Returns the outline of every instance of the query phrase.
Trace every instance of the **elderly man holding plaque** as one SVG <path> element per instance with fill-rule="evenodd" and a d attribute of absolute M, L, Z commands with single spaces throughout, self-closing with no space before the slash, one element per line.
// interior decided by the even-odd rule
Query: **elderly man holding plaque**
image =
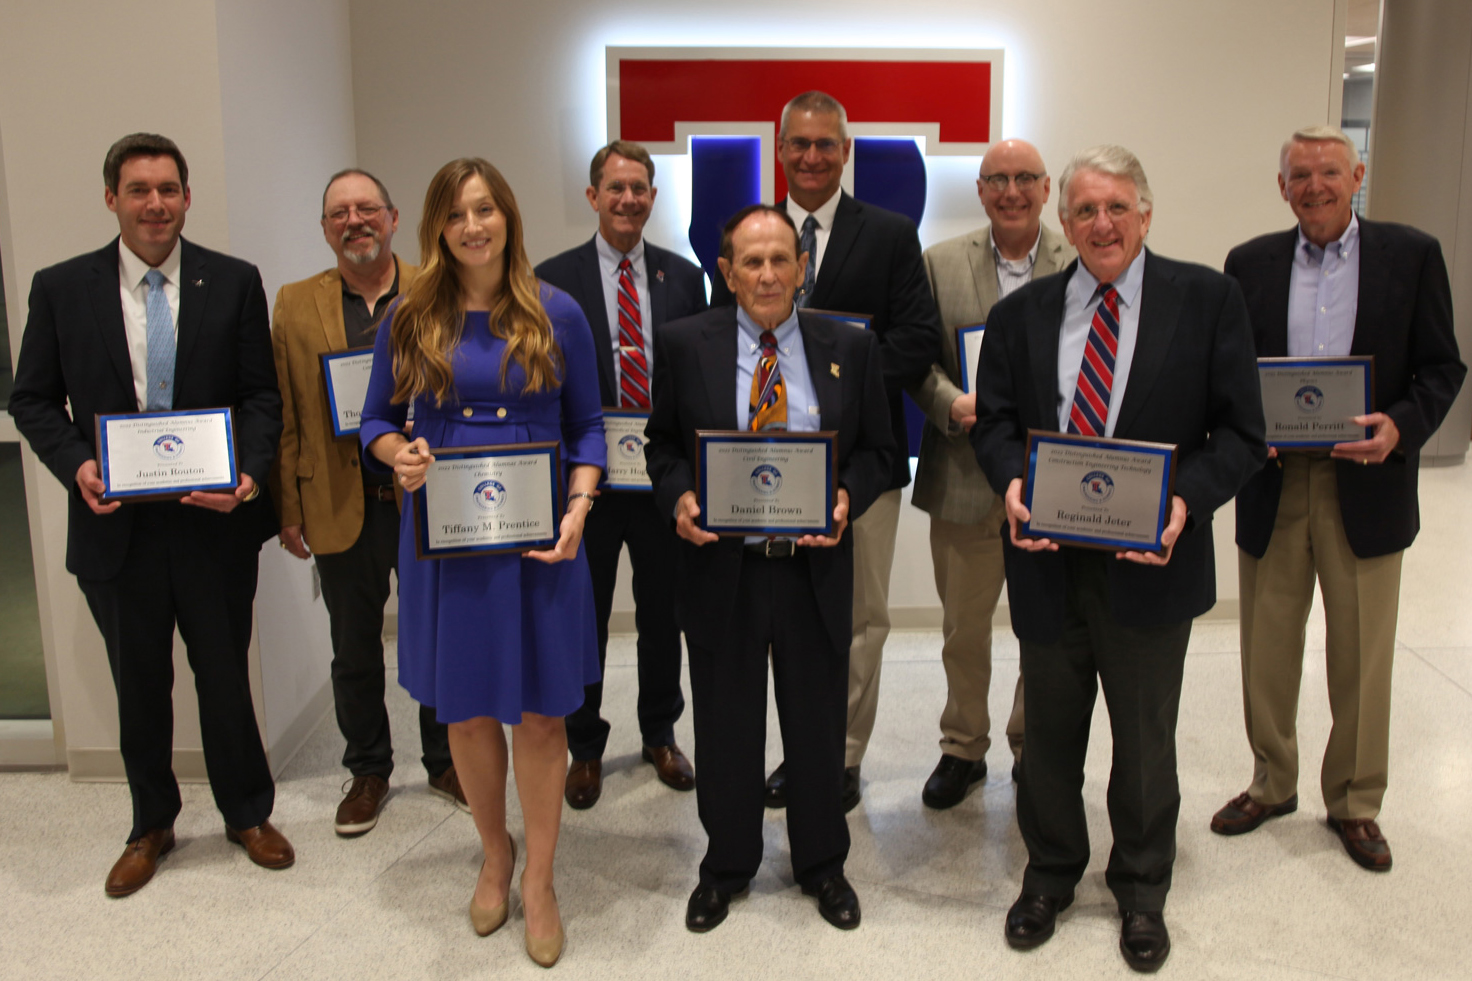
<path fill-rule="evenodd" d="M 937 810 L 955 806 L 987 775 L 986 754 L 991 743 L 988 699 L 991 677 L 992 618 L 1005 581 L 1000 530 L 1005 521 L 1004 501 L 987 484 L 967 435 L 975 420 L 975 359 L 959 346 L 965 339 L 984 337 L 984 324 L 994 303 L 1032 280 L 1059 271 L 1076 254 L 1061 234 L 1042 225 L 1041 215 L 1052 185 L 1038 149 L 1015 138 L 993 145 L 982 159 L 976 190 L 990 224 L 927 249 L 922 257 L 944 328 L 942 355 L 921 384 L 908 391 L 926 414 L 911 502 L 929 514 L 934 578 L 943 609 L 943 661 L 947 678 L 947 698 L 940 719 L 942 757 L 923 787 L 922 802 Z M 1014 774 L 1021 758 L 1023 738 L 1022 682 L 1019 676 L 1006 729 Z"/>
<path fill-rule="evenodd" d="M 1121 953 L 1135 970 L 1155 970 L 1167 959 L 1170 943 L 1162 912 L 1171 882 L 1179 801 L 1174 735 L 1191 620 L 1215 604 L 1212 516 L 1265 460 L 1262 412 L 1246 306 L 1234 281 L 1206 268 L 1166 259 L 1144 249 L 1154 201 L 1140 161 L 1121 146 L 1099 146 L 1077 153 L 1062 173 L 1059 217 L 1080 258 L 1065 271 L 1027 285 L 992 308 L 980 359 L 973 447 L 993 489 L 1004 497 L 1009 527 L 1003 545 L 1012 623 L 1020 642 L 1025 699 L 1025 748 L 1018 789 L 1018 821 L 1029 856 L 1020 897 L 1008 912 L 1004 935 L 1016 949 L 1034 948 L 1049 939 L 1089 861 L 1089 840 L 1082 791 L 1090 722 L 1098 689 L 1103 688 L 1113 739 L 1113 765 L 1107 797 L 1114 842 L 1105 876 L 1122 914 Z M 1055 523 L 1076 512 L 1106 524 L 1142 506 L 1162 524 L 1152 543 L 1106 550 L 1068 547 L 1026 526 Z M 1068 452 L 1097 453 L 1100 462 L 1080 479 L 1064 467 L 1040 468 L 1028 459 L 1030 431 L 1073 434 Z M 1111 441 L 1147 441 L 1130 468 L 1148 470 L 1156 489 L 1140 501 L 1139 480 L 1107 461 L 1132 454 L 1130 444 Z M 1024 497 L 1024 474 L 1035 494 L 1060 493 L 1071 505 L 1031 512 Z M 1064 531 L 1069 543 L 1086 540 L 1082 531 Z"/>
<path fill-rule="evenodd" d="M 663 324 L 707 309 L 704 275 L 693 263 L 642 238 L 656 195 L 653 160 L 641 145 L 617 140 L 594 153 L 586 197 L 598 217 L 598 232 L 586 243 L 542 262 L 535 270 L 539 278 L 568 292 L 580 305 L 594 330 L 600 394 L 609 442 L 609 472 L 596 510 L 588 515 L 584 538 L 593 582 L 600 665 L 604 664 L 620 554 L 626 544 L 633 575 L 638 673 L 638 717 L 642 740 L 642 758 L 653 765 L 661 781 L 677 791 L 694 788 L 694 769 L 675 741 L 674 726 L 686 706 L 680 683 L 682 650 L 674 614 L 675 536 L 652 500 L 641 445 L 649 409 L 654 330 Z M 584 704 L 567 718 L 570 763 L 564 791 L 568 806 L 582 810 L 596 804 L 602 791 L 602 761 L 611 727 L 600 715 L 603 687 L 601 679 L 588 685 Z M 627 475 L 613 473 L 622 464 L 630 470 Z"/>
<path fill-rule="evenodd" d="M 1390 695 L 1402 557 L 1420 529 L 1417 490 L 1419 451 L 1443 420 L 1466 375 L 1455 340 L 1447 269 L 1437 240 L 1413 228 L 1357 218 L 1350 205 L 1365 172 L 1353 142 L 1336 128 L 1320 126 L 1298 131 L 1281 148 L 1278 187 L 1299 221 L 1296 228 L 1255 239 L 1232 250 L 1224 268 L 1243 286 L 1259 356 L 1310 360 L 1349 355 L 1373 358 L 1373 401 L 1336 414 L 1360 428 L 1330 448 L 1305 452 L 1280 447 L 1237 498 L 1243 693 L 1248 739 L 1254 760 L 1253 782 L 1214 815 L 1210 828 L 1221 835 L 1242 834 L 1297 808 L 1298 761 L 1296 723 L 1306 624 L 1317 580 L 1325 607 L 1327 680 L 1333 723 L 1320 774 L 1328 824 L 1353 860 L 1373 872 L 1391 868 L 1391 851 L 1376 821 L 1387 784 Z M 1264 405 L 1269 421 L 1296 412 L 1291 404 Z"/>
<path fill-rule="evenodd" d="M 334 816 L 335 832 L 349 838 L 372 830 L 387 797 L 394 760 L 385 693 L 382 629 L 398 547 L 399 513 L 392 476 L 361 466 L 357 436 L 376 329 L 390 303 L 411 284 L 418 271 L 391 251 L 399 214 L 382 182 L 364 170 L 348 169 L 331 176 L 324 190 L 321 219 L 322 233 L 337 259 L 336 267 L 279 289 L 273 313 L 273 349 L 283 397 L 283 432 L 270 483 L 281 521 L 280 546 L 302 560 L 314 557 L 330 622 L 333 657 L 331 673 L 337 722 L 346 744 L 342 760 L 352 781 Z M 452 765 L 447 732 L 428 705 L 419 707 L 420 744 L 430 790 L 469 811 Z"/>
<path fill-rule="evenodd" d="M 183 638 L 197 693 L 205 763 L 228 840 L 243 845 L 254 863 L 276 870 L 293 864 L 293 848 L 270 823 L 275 788 L 258 730 L 247 670 L 260 544 L 277 531 L 270 503 L 259 496 L 281 433 L 281 403 L 271 356 L 264 291 L 256 267 L 180 238 L 190 200 L 187 163 L 173 140 L 141 132 L 122 138 L 109 149 L 103 167 L 105 204 L 117 217 L 120 236 L 102 249 L 42 270 L 35 277 L 8 410 L 40 459 L 69 489 L 67 569 L 75 575 L 105 642 L 117 694 L 120 747 L 134 807 L 127 847 L 105 880 L 108 896 L 126 896 L 145 886 L 175 842 L 173 826 L 182 804 L 172 767 L 175 627 Z M 128 449 L 116 442 L 100 461 L 93 416 L 119 415 L 136 433 L 162 422 L 166 430 L 144 449 L 159 472 L 175 462 L 186 475 L 214 454 L 228 458 L 239 477 L 231 491 L 185 491 L 192 477 L 123 491 L 128 475 L 117 465 Z M 233 435 L 204 425 L 211 409 L 233 418 Z"/>
<path fill-rule="evenodd" d="M 767 664 L 770 650 L 777 706 L 790 773 L 788 822 L 794 878 L 831 924 L 846 930 L 860 925 L 859 900 L 842 873 L 850 842 L 842 805 L 844 735 L 852 606 L 853 546 L 846 529 L 887 487 L 894 447 L 874 336 L 797 309 L 793 299 L 808 263 L 786 210 L 755 204 L 737 213 L 723 229 L 719 266 L 737 303 L 667 325 L 658 332 L 647 459 L 658 509 L 673 518 L 679 542 L 677 614 L 688 644 L 699 772 L 698 809 L 710 841 L 685 916 L 690 931 L 706 932 L 725 920 L 731 898 L 744 891 L 761 864 Z"/>

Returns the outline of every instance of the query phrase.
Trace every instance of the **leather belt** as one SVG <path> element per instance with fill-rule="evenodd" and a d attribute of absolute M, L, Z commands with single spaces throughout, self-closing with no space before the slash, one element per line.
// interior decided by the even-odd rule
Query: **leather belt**
<path fill-rule="evenodd" d="M 787 559 L 795 557 L 797 554 L 795 542 L 790 539 L 776 539 L 763 542 L 746 544 L 743 549 L 748 553 L 770 559 Z"/>
<path fill-rule="evenodd" d="M 380 502 L 395 502 L 394 485 L 365 485 L 365 493 L 368 499 Z"/>

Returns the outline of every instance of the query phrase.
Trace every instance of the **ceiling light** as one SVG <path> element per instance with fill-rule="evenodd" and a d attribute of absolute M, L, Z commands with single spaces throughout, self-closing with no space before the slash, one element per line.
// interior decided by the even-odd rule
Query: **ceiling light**
<path fill-rule="evenodd" d="M 1376 36 L 1347 36 L 1345 40 L 1345 47 L 1350 48 L 1374 44 L 1376 40 Z"/>

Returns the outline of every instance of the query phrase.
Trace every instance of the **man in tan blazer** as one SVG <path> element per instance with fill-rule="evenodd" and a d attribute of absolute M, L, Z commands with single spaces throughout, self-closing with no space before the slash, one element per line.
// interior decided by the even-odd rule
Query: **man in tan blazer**
<path fill-rule="evenodd" d="M 1037 148 L 1019 139 L 995 144 L 983 158 L 976 187 L 991 224 L 928 248 L 922 256 L 944 327 L 942 359 L 910 393 L 926 416 L 911 502 L 931 515 L 930 536 L 935 579 L 943 610 L 943 659 L 948 681 L 948 698 L 940 720 L 942 758 L 921 792 L 924 803 L 937 810 L 954 806 L 987 774 L 985 755 L 990 745 L 988 695 L 990 682 L 992 619 L 1004 582 L 1000 529 L 1005 520 L 1004 506 L 985 479 L 967 435 L 975 419 L 975 394 L 963 391 L 956 328 L 983 323 L 995 302 L 1034 278 L 1060 271 L 1076 254 L 1061 235 L 1041 226 L 1040 215 L 1050 193 L 1050 181 Z M 1019 675 L 1007 731 L 1015 769 L 1022 752 L 1023 714 L 1022 683 Z M 975 377 L 976 364 L 970 364 L 965 376 Z"/>
<path fill-rule="evenodd" d="M 333 650 L 332 677 L 337 719 L 347 745 L 342 762 L 352 775 L 351 786 L 336 812 L 335 831 L 343 837 L 357 836 L 373 829 L 387 794 L 393 756 L 386 706 L 382 632 L 385 607 L 398 554 L 399 512 L 392 475 L 371 474 L 361 464 L 356 433 L 335 439 L 319 355 L 372 345 L 377 326 L 395 297 L 411 283 L 418 270 L 400 261 L 390 249 L 399 216 L 384 185 L 365 171 L 349 169 L 332 176 L 324 193 L 321 224 L 327 242 L 337 257 L 337 267 L 280 289 L 273 312 L 273 350 L 282 393 L 284 427 L 270 484 L 281 521 L 280 545 L 303 561 L 314 555 L 330 620 Z M 421 747 L 431 790 L 469 811 L 451 763 L 446 727 L 436 720 L 433 708 L 420 708 Z"/>

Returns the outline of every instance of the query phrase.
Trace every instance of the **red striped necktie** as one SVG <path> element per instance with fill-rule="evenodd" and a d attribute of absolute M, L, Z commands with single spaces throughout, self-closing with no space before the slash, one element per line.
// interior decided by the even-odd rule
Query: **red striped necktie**
<path fill-rule="evenodd" d="M 1096 308 L 1080 367 L 1067 432 L 1097 437 L 1105 435 L 1117 356 L 1119 325 L 1118 312 L 1118 294 L 1112 284 L 1101 284 L 1098 291 L 1102 296 Z"/>
<path fill-rule="evenodd" d="M 646 408 L 650 407 L 648 368 L 638 293 L 633 281 L 630 260 L 626 257 L 619 263 L 618 301 L 620 404 L 623 408 Z"/>

